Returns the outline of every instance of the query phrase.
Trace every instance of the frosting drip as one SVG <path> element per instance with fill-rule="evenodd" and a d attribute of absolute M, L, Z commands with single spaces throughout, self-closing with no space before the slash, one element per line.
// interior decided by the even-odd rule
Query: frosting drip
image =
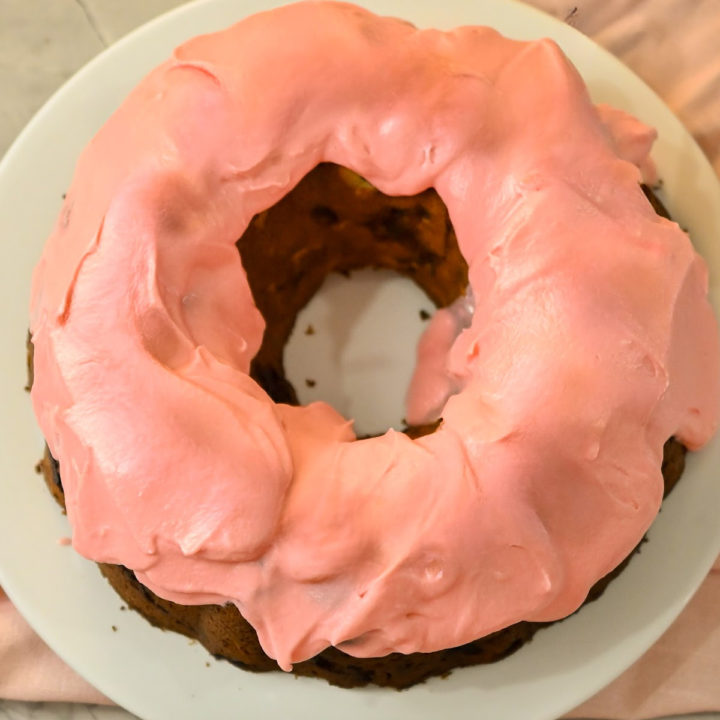
<path fill-rule="evenodd" d="M 720 357 L 716 323 L 706 299 L 707 270 L 678 226 L 656 216 L 639 190 L 640 167 L 648 172 L 652 132 L 627 115 L 593 107 L 577 72 L 551 41 L 511 42 L 490 29 L 424 30 L 344 4 L 300 3 L 248 18 L 226 31 L 188 41 L 138 86 L 82 153 L 60 218 L 33 277 L 31 316 L 36 371 L 32 399 L 42 430 L 60 466 L 75 549 L 95 561 L 124 564 L 158 595 L 183 603 L 234 602 L 255 628 L 265 650 L 285 669 L 333 644 L 358 657 L 456 646 L 520 620 L 553 620 L 575 611 L 594 582 L 621 561 L 640 539 L 660 507 L 662 443 L 673 434 L 693 449 L 705 444 L 717 425 Z M 246 373 L 264 331 L 234 244 L 254 214 L 271 206 L 323 160 L 349 167 L 389 195 L 414 194 L 433 185 L 447 205 L 469 272 L 475 311 L 439 311 L 423 344 L 410 404 L 417 417 L 442 415 L 437 432 L 414 441 L 397 432 L 356 441 L 349 422 L 324 403 L 298 408 L 274 404 Z"/>

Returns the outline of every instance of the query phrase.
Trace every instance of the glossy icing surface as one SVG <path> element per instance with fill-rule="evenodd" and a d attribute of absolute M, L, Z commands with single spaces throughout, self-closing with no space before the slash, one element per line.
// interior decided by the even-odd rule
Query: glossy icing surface
<path fill-rule="evenodd" d="M 692 448 L 703 444 L 717 427 L 720 367 L 716 324 L 705 298 L 707 271 L 680 228 L 655 216 L 638 187 L 653 134 L 630 117 L 591 105 L 581 80 L 554 44 L 507 41 L 491 30 L 421 31 L 344 4 L 298 4 L 247 19 L 226 32 L 189 41 L 137 88 L 82 154 L 61 216 L 34 276 L 32 307 L 36 376 L 32 401 L 53 455 L 59 457 L 75 549 L 95 560 L 125 564 L 155 593 L 183 603 L 234 601 L 257 631 L 265 650 L 286 668 L 331 644 L 359 657 L 455 646 L 521 619 L 546 620 L 564 616 L 579 605 L 591 584 L 628 554 L 650 524 L 660 503 L 662 442 L 673 433 Z M 321 160 L 349 166 L 388 194 L 412 194 L 434 185 L 448 207 L 470 274 L 475 309 L 440 333 L 432 363 L 420 356 L 417 385 L 435 399 L 418 409 L 418 418 L 442 413 L 441 429 L 414 442 L 398 432 L 356 442 L 349 422 L 326 405 L 276 406 L 246 374 L 263 332 L 234 244 L 254 214 L 272 205 Z M 437 312 L 431 331 L 449 318 Z"/>

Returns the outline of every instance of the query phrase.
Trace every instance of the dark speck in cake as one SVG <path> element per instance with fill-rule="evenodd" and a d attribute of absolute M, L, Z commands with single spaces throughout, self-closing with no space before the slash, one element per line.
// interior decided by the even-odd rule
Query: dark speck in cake
<path fill-rule="evenodd" d="M 113 625 L 111 627 L 113 632 L 117 632 L 118 629 L 117 626 Z"/>
<path fill-rule="evenodd" d="M 423 321 L 426 321 L 430 319 L 431 315 L 427 310 L 423 309 L 422 308 L 419 312 L 420 319 Z"/>
<path fill-rule="evenodd" d="M 335 225 L 339 222 L 339 218 L 336 212 L 330 207 L 322 205 L 317 205 L 311 209 L 310 214 L 312 219 L 317 223 L 324 226 L 331 226 Z"/>
<path fill-rule="evenodd" d="M 308 324 L 308 325 L 305 330 L 305 335 L 313 335 L 315 334 L 315 330 L 312 324 Z"/>
<path fill-rule="evenodd" d="M 315 387 L 316 383 L 317 382 L 313 379 L 309 379 L 309 378 L 305 380 L 306 386 L 310 388 Z"/>

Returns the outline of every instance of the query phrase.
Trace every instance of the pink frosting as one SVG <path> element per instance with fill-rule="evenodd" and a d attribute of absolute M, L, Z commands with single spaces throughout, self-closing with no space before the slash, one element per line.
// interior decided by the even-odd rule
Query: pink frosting
<path fill-rule="evenodd" d="M 638 185 L 652 139 L 648 129 L 626 116 L 594 108 L 576 71 L 552 41 L 511 42 L 490 29 L 424 30 L 344 4 L 301 3 L 249 18 L 224 32 L 192 39 L 139 85 L 82 153 L 60 217 L 33 277 L 31 319 L 36 371 L 32 397 L 39 423 L 60 466 L 75 549 L 93 560 L 124 564 L 157 594 L 182 603 L 233 602 L 254 626 L 265 650 L 285 669 L 333 644 L 355 656 L 437 650 L 471 640 L 520 620 L 554 620 L 576 610 L 592 584 L 628 554 L 648 528 L 660 505 L 662 445 L 673 434 L 693 449 L 708 441 L 718 422 L 720 354 L 716 322 L 706 299 L 707 270 L 679 226 L 655 216 Z M 388 195 L 413 194 L 434 185 L 447 205 L 468 269 L 475 305 L 458 322 L 439 312 L 430 332 L 440 336 L 433 360 L 419 362 L 420 414 L 442 415 L 437 432 L 414 441 L 397 432 L 355 441 L 351 423 L 323 402 L 297 408 L 275 404 L 246 373 L 264 330 L 234 244 L 255 213 L 271 206 L 322 160 L 351 167 Z"/>

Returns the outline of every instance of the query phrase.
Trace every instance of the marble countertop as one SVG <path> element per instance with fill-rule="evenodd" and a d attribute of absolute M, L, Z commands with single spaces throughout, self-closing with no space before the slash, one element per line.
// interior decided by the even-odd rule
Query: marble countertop
<path fill-rule="evenodd" d="M 30 703 L 14 701 L 0 701 L 0 720 L 132 720 L 136 717 L 123 709 L 116 707 L 63 703 Z"/>
<path fill-rule="evenodd" d="M 0 0 L 0 86 L 3 90 L 3 101 L 0 105 L 0 157 L 4 154 L 14 139 L 35 112 L 60 85 L 100 51 L 142 23 L 180 4 L 180 0 L 23 0 Z M 120 708 L 73 704 L 45 703 L 28 703 L 0 700 L 0 718 L 47 720 L 51 718 L 66 720 L 127 720 L 135 717 Z M 686 720 L 720 720 L 719 714 L 684 716 Z M 572 12 L 571 2 L 556 2 L 558 12 Z"/>

